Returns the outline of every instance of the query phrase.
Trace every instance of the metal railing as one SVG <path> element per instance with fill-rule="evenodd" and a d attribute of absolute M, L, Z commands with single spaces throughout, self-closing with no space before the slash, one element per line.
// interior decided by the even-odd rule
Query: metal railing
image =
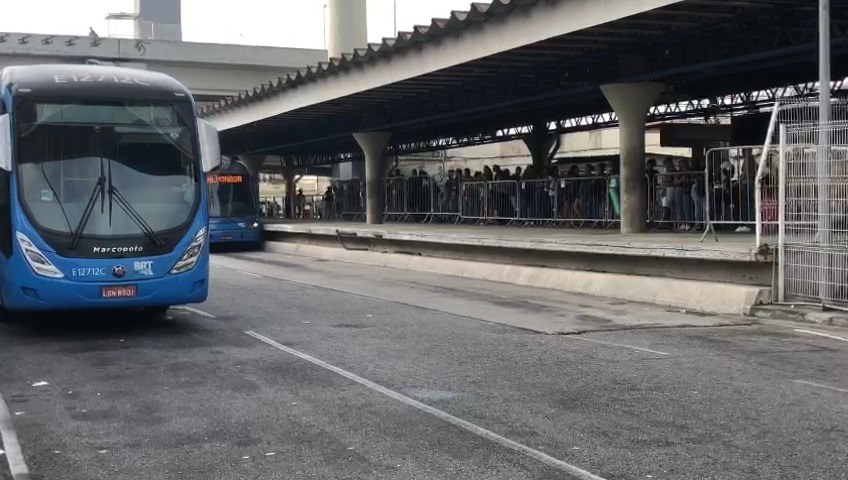
<path fill-rule="evenodd" d="M 487 219 L 487 191 L 486 182 L 480 181 L 471 181 L 469 182 L 462 182 L 460 190 L 461 194 L 460 207 L 459 214 L 462 221 L 469 220 L 481 222 Z"/>
<path fill-rule="evenodd" d="M 585 177 L 486 181 L 464 181 L 451 177 L 440 183 L 429 177 L 393 177 L 385 179 L 384 190 L 384 219 L 398 222 L 413 221 L 424 223 L 437 222 L 506 223 L 520 223 L 530 225 L 559 225 L 567 223 L 573 226 L 580 226 L 588 222 L 595 226 L 605 226 L 618 221 L 620 214 L 618 184 L 618 176 Z"/>
<path fill-rule="evenodd" d="M 335 197 L 334 198 L 335 208 L 338 219 L 345 220 L 363 220 L 365 215 L 364 182 L 358 179 L 339 181 L 333 183 Z"/>
<path fill-rule="evenodd" d="M 647 177 L 649 197 L 648 202 L 649 209 L 648 214 L 649 223 L 676 230 L 686 231 L 703 227 L 707 220 L 708 200 L 706 188 L 706 173 L 702 171 L 674 171 L 658 173 Z"/>
<path fill-rule="evenodd" d="M 519 195 L 514 200 L 516 202 L 516 211 L 520 220 L 531 223 L 538 224 L 559 220 L 559 210 L 558 180 L 554 179 L 539 179 L 535 180 L 522 180 L 518 186 Z"/>
<path fill-rule="evenodd" d="M 537 179 L 486 181 L 462 181 L 453 176 L 440 180 L 425 176 L 385 178 L 383 186 L 384 220 L 395 222 L 439 223 L 513 224 L 540 226 L 609 228 L 618 224 L 621 215 L 620 194 L 620 177 L 616 175 L 599 175 L 588 177 L 568 177 Z M 702 171 L 658 173 L 645 177 L 648 184 L 647 212 L 649 224 L 659 228 L 678 230 L 689 230 L 704 224 L 708 218 L 720 223 L 724 214 L 711 214 L 709 205 L 712 201 L 708 188 L 709 175 Z M 312 218 L 334 220 L 363 220 L 365 203 L 361 180 L 333 181 L 330 194 L 307 199 L 306 207 L 295 211 L 294 218 Z M 285 216 L 284 198 L 279 196 L 276 216 Z M 753 226 L 753 220 L 733 214 L 735 222 L 744 221 Z"/>
<path fill-rule="evenodd" d="M 515 180 L 500 180 L 485 182 L 485 190 L 486 220 L 514 221 L 520 219 L 519 215 L 521 198 L 519 196 L 519 182 Z"/>
<path fill-rule="evenodd" d="M 707 216 L 710 226 L 748 232 L 756 231 L 756 242 L 767 243 L 768 235 L 776 235 L 776 215 L 775 211 L 776 185 L 772 180 L 776 171 L 776 162 L 771 162 L 777 157 L 771 153 L 776 153 L 776 147 L 769 147 L 769 151 L 764 155 L 763 146 L 740 146 L 709 149 L 706 155 L 705 189 Z"/>
<path fill-rule="evenodd" d="M 259 198 L 259 215 L 264 218 L 290 218 L 308 220 L 337 220 L 341 218 L 340 214 L 336 210 L 336 205 L 333 195 L 304 195 L 300 201 L 296 195 L 291 206 L 287 205 L 287 200 L 285 196 L 263 196 Z"/>

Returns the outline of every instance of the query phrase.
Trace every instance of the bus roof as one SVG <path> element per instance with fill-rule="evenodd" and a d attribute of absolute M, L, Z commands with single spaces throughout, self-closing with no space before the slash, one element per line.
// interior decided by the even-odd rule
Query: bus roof
<path fill-rule="evenodd" d="M 0 73 L 0 84 L 10 91 L 13 96 L 24 95 L 41 98 L 48 97 L 147 100 L 188 100 L 192 98 L 189 90 L 178 81 L 167 75 L 152 71 L 112 66 L 63 64 L 50 65 L 12 66 L 4 68 Z"/>

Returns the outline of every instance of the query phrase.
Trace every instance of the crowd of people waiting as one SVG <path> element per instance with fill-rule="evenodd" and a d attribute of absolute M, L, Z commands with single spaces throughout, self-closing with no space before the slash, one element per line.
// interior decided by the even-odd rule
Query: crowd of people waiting
<path fill-rule="evenodd" d="M 620 180 L 616 164 L 599 162 L 537 168 L 532 165 L 504 168 L 497 165 L 485 166 L 479 171 L 463 168 L 444 170 L 440 167 L 432 176 L 424 168 L 412 169 L 407 176 L 399 169 L 394 169 L 385 181 L 384 204 L 386 215 L 413 221 L 455 221 L 462 219 L 491 223 L 515 222 L 529 224 L 556 222 L 596 226 L 614 223 L 620 216 Z M 691 169 L 688 159 L 666 159 L 659 164 L 653 159 L 646 161 L 645 175 L 649 222 L 657 227 L 678 230 L 695 230 L 704 228 L 708 211 L 712 220 L 743 224 L 754 220 L 752 168 L 737 169 L 734 163 L 724 161 L 708 174 L 703 170 Z M 287 209 L 285 217 L 337 219 L 360 217 L 364 209 L 364 186 L 359 180 L 332 183 L 320 197 L 305 198 L 301 191 L 295 196 L 293 213 Z M 756 164 L 750 161 L 742 164 L 748 167 Z"/>

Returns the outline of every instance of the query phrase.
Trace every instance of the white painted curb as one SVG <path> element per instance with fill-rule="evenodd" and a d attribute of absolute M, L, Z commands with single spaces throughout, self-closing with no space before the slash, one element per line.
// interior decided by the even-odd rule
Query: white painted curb
<path fill-rule="evenodd" d="M 769 289 L 755 286 L 654 277 L 592 272 L 490 263 L 366 251 L 279 242 L 266 242 L 266 249 L 271 252 L 345 262 L 456 276 L 560 291 L 575 294 L 583 294 L 613 299 L 651 304 L 704 313 L 728 315 L 749 315 L 753 306 L 769 302 Z"/>

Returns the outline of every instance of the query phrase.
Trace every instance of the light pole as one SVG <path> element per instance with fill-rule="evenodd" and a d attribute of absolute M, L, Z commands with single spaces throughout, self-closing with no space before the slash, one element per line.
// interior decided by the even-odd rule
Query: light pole
<path fill-rule="evenodd" d="M 398 32 L 397 25 L 397 0 L 393 0 L 393 37 L 397 37 Z"/>
<path fill-rule="evenodd" d="M 328 5 L 325 3 L 323 6 L 323 12 L 322 10 L 323 20 L 323 25 L 324 45 L 324 49 L 327 50 L 327 45 L 328 41 L 327 36 L 327 20 L 326 16 Z"/>

